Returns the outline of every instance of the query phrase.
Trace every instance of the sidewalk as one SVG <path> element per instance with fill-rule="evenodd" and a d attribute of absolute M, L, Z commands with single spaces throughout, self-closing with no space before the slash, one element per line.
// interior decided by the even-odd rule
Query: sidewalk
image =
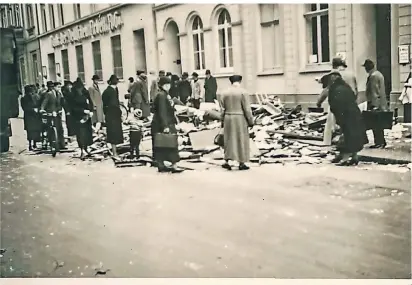
<path fill-rule="evenodd" d="M 375 162 L 385 164 L 407 164 L 411 163 L 411 146 L 410 142 L 406 141 L 406 142 L 395 143 L 395 144 L 384 149 L 371 149 L 367 147 L 362 150 L 359 154 L 360 161 Z"/>

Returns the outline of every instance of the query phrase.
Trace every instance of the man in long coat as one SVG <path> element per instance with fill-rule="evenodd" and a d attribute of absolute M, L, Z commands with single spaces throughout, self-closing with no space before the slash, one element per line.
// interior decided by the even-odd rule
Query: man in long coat
<path fill-rule="evenodd" d="M 143 71 L 138 71 L 137 74 L 138 78 L 137 79 L 133 84 L 131 88 L 131 111 L 132 113 L 135 109 L 139 109 L 142 110 L 142 119 L 147 119 L 150 115 L 150 105 L 148 91 L 147 78 Z"/>
<path fill-rule="evenodd" d="M 191 84 L 189 80 L 189 76 L 187 72 L 184 72 L 182 75 L 182 80 L 178 82 L 180 83 L 178 84 L 179 92 L 179 98 L 182 103 L 187 104 L 188 100 L 190 97 L 192 93 L 192 88 Z"/>
<path fill-rule="evenodd" d="M 342 155 L 342 161 L 339 165 L 346 166 L 353 165 L 358 163 L 357 152 L 363 149 L 366 133 L 361 112 L 357 104 L 355 95 L 352 89 L 342 78 L 341 74 L 336 69 L 329 74 L 329 91 L 328 100 L 330 108 L 336 119 L 336 123 L 340 126 L 343 134 L 343 144 L 339 147 Z"/>
<path fill-rule="evenodd" d="M 366 95 L 368 110 L 383 111 L 387 111 L 388 107 L 385 89 L 385 84 L 384 77 L 381 72 L 375 69 L 375 65 L 373 61 L 369 59 L 366 59 L 363 65 L 366 72 L 369 74 L 366 85 Z M 370 148 L 385 148 L 386 143 L 384 135 L 384 130 L 378 127 L 373 130 L 374 138 L 374 145 Z"/>
<path fill-rule="evenodd" d="M 253 118 L 250 103 L 249 93 L 244 89 L 240 87 L 242 76 L 238 75 L 232 75 L 229 79 L 232 84 L 233 85 L 221 94 L 222 117 L 224 132 L 224 158 L 226 162 L 221 166 L 224 168 L 230 170 L 229 160 L 239 161 L 239 170 L 248 170 L 249 168 L 245 163 L 250 160 L 250 140 L 248 128 L 253 126 Z"/>
<path fill-rule="evenodd" d="M 104 123 L 104 119 L 103 106 L 102 97 L 98 83 L 100 79 L 98 75 L 93 75 L 92 79 L 93 83 L 91 87 L 88 88 L 90 98 L 93 104 L 93 109 L 92 124 L 95 125 L 97 130 L 99 130 L 101 126 L 102 123 Z"/>
<path fill-rule="evenodd" d="M 158 90 L 158 82 L 160 78 L 165 76 L 165 72 L 164 70 L 160 70 L 158 76 L 159 77 L 156 77 L 151 80 L 150 91 L 150 102 L 154 102 L 154 100 L 157 94 Z"/>
<path fill-rule="evenodd" d="M 217 85 L 216 78 L 211 75 L 211 71 L 210 70 L 206 70 L 206 77 L 204 85 L 205 91 L 205 102 L 214 102 L 215 98 L 216 100 Z"/>

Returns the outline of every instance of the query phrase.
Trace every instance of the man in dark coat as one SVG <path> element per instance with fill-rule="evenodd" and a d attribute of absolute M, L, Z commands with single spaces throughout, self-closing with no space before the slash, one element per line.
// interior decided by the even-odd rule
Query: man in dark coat
<path fill-rule="evenodd" d="M 187 72 L 184 72 L 182 75 L 182 79 L 179 83 L 178 85 L 179 91 L 179 98 L 182 103 L 187 104 L 188 100 L 192 93 L 192 89 L 191 84 L 188 78 L 189 78 L 189 76 Z"/>
<path fill-rule="evenodd" d="M 142 111 L 142 119 L 147 119 L 150 115 L 150 106 L 148 90 L 148 85 L 146 80 L 147 78 L 144 72 L 145 71 L 137 71 L 137 79 L 133 84 L 131 88 L 131 112 L 133 113 L 134 110 L 139 109 Z"/>
<path fill-rule="evenodd" d="M 122 126 L 121 112 L 119 98 L 119 94 L 117 86 L 118 82 L 118 79 L 116 75 L 112 75 L 107 82 L 109 85 L 102 95 L 103 107 L 103 111 L 105 116 L 107 132 L 107 142 L 112 145 L 113 155 L 113 159 L 118 160 L 117 150 L 116 145 L 124 142 Z"/>
<path fill-rule="evenodd" d="M 36 143 L 41 141 L 42 122 L 39 113 L 38 113 L 40 105 L 39 98 L 38 94 L 35 91 L 35 86 L 31 85 L 24 86 L 24 95 L 21 100 L 21 105 L 24 112 L 24 128 L 27 133 L 27 139 L 29 143 L 29 149 L 30 151 L 37 148 Z"/>
<path fill-rule="evenodd" d="M 358 160 L 357 153 L 362 150 L 365 142 L 366 130 L 364 126 L 362 115 L 360 110 L 356 102 L 356 97 L 352 89 L 342 78 L 341 74 L 336 70 L 332 70 L 329 75 L 329 91 L 328 100 L 331 112 L 334 114 L 337 123 L 341 129 L 343 134 L 343 142 L 340 148 L 342 155 L 342 160 L 338 165 L 345 166 L 354 165 L 358 164 Z"/>
<path fill-rule="evenodd" d="M 150 102 L 154 102 L 156 96 L 158 91 L 158 82 L 160 78 L 165 76 L 165 72 L 164 70 L 160 70 L 157 78 L 152 79 L 150 89 Z"/>
<path fill-rule="evenodd" d="M 366 96 L 367 100 L 368 110 L 381 111 L 387 111 L 388 107 L 385 89 L 385 83 L 383 74 L 376 69 L 373 61 L 369 59 L 366 59 L 363 65 L 366 72 L 369 74 L 366 85 Z M 386 148 L 386 143 L 384 135 L 384 130 L 378 127 L 373 130 L 374 138 L 374 145 L 370 148 Z"/>
<path fill-rule="evenodd" d="M 212 76 L 210 70 L 206 70 L 206 77 L 204 86 L 205 90 L 205 102 L 214 102 L 215 98 L 216 100 L 217 85 L 216 78 Z"/>
<path fill-rule="evenodd" d="M 62 92 L 64 100 L 63 109 L 64 107 L 66 120 L 65 120 L 68 133 L 68 136 L 71 137 L 76 135 L 75 125 L 73 121 L 72 114 L 72 110 L 71 106 L 72 102 L 72 83 L 73 82 L 65 80 L 63 88 L 62 86 Z"/>
<path fill-rule="evenodd" d="M 58 134 L 58 138 L 60 149 L 65 149 L 65 142 L 63 132 L 62 120 L 61 116 L 62 112 L 63 98 L 62 94 L 56 90 L 52 81 L 47 81 L 47 90 L 44 94 L 44 98 L 41 105 L 40 113 L 56 113 L 56 118 L 55 122 Z"/>

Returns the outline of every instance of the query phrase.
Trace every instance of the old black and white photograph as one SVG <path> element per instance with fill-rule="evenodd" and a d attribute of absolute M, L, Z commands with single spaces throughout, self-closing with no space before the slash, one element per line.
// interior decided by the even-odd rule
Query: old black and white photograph
<path fill-rule="evenodd" d="M 148 3 L 24 2 L 0 3 L 1 60 L 0 105 L 0 278 L 260 278 L 285 279 L 411 279 L 411 201 L 412 5 L 406 1 L 395 3 L 316 2 L 242 3 Z"/>

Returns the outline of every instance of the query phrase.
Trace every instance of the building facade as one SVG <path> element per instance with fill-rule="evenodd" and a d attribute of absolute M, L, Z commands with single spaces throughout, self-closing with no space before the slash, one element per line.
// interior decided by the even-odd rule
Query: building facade
<path fill-rule="evenodd" d="M 40 33 L 38 37 L 41 53 L 41 73 L 52 80 L 73 79 L 80 75 L 88 84 L 93 74 L 98 73 L 105 81 L 113 72 L 123 79 L 119 86 L 121 93 L 126 93 L 128 83 L 127 78 L 135 75 L 137 68 L 156 72 L 161 69 L 177 74 L 196 71 L 203 77 L 206 69 L 210 69 L 218 81 L 219 90 L 229 86 L 228 77 L 235 72 L 244 76 L 244 86 L 252 93 L 278 94 L 284 102 L 307 104 L 313 104 L 321 89 L 315 79 L 331 69 L 331 59 L 338 54 L 346 58 L 347 63 L 357 76 L 361 97 L 365 90 L 367 75 L 361 65 L 365 59 L 369 58 L 376 62 L 378 68 L 385 76 L 387 84 L 387 93 L 391 94 L 393 103 L 399 94 L 411 68 L 411 4 L 211 4 L 121 4 L 117 5 L 103 4 L 37 4 L 40 16 Z"/>

